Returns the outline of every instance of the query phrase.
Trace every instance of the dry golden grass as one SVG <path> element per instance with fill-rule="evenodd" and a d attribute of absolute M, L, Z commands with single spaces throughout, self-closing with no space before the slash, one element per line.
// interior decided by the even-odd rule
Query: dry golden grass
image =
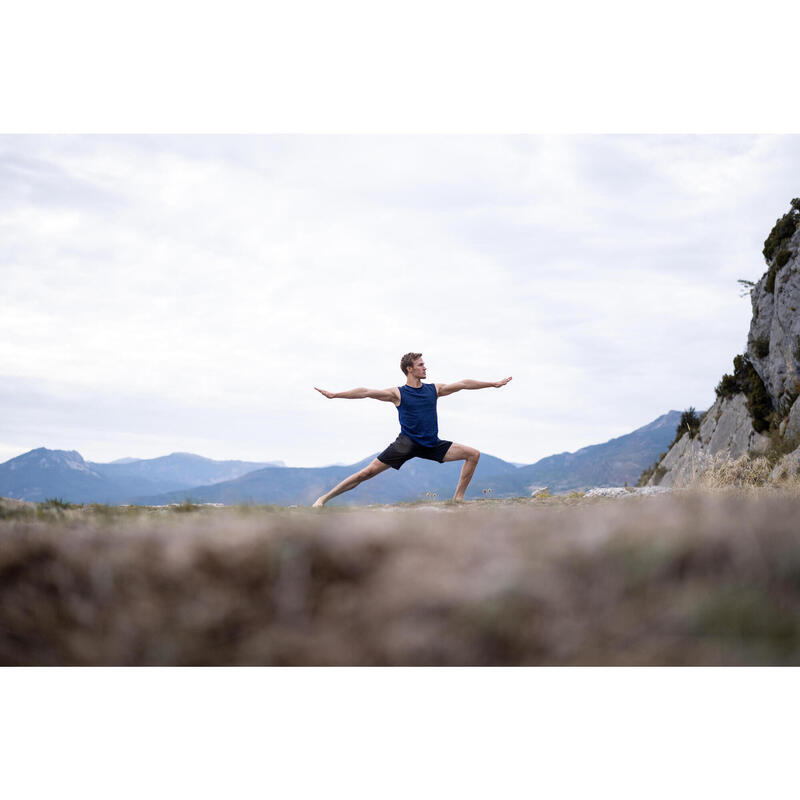
<path fill-rule="evenodd" d="M 746 495 L 755 493 L 763 495 L 771 490 L 800 494 L 800 475 L 787 474 L 779 480 L 771 480 L 772 464 L 766 457 L 745 455 L 734 459 L 723 453 L 718 453 L 700 460 L 696 467 L 694 477 L 684 482 L 683 488 L 691 488 L 705 490 L 736 490 Z"/>
<path fill-rule="evenodd" d="M 669 495 L 619 499 L 565 497 L 346 509 L 184 509 L 185 513 L 150 509 L 0 507 L 0 663 L 7 665 L 561 665 L 800 664 L 800 494 L 787 489 L 752 489 L 688 490 Z"/>

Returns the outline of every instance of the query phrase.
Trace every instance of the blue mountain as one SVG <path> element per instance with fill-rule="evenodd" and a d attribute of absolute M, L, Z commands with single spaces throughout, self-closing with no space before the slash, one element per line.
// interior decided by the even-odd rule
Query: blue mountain
<path fill-rule="evenodd" d="M 194 485 L 233 478 L 262 467 L 268 462 L 217 461 L 186 453 L 177 453 L 153 459 L 135 459 L 107 464 L 85 461 L 78 451 L 52 450 L 40 447 L 0 464 L 0 496 L 36 501 L 54 497 L 77 503 L 97 502 L 114 504 L 128 502 L 136 496 L 190 488 Z"/>

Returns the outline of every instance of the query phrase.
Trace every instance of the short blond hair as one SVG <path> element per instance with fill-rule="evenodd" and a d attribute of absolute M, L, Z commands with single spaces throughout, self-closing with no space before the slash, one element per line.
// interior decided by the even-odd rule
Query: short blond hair
<path fill-rule="evenodd" d="M 409 352 L 402 356 L 400 363 L 400 367 L 405 377 L 408 377 L 408 368 L 412 367 L 415 360 L 421 357 L 422 353 Z"/>

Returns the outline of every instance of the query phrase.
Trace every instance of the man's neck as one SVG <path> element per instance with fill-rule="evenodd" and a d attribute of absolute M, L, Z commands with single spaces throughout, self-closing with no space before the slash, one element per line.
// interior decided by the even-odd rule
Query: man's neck
<path fill-rule="evenodd" d="M 420 388 L 422 385 L 422 381 L 418 378 L 416 378 L 409 376 L 407 380 L 407 384 L 406 385 L 412 388 Z"/>

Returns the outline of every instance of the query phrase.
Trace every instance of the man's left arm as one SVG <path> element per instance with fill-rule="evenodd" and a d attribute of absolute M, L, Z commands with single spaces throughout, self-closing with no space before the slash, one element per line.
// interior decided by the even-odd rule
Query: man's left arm
<path fill-rule="evenodd" d="M 470 390 L 488 388 L 500 388 L 509 382 L 513 378 L 510 376 L 500 381 L 494 382 L 486 382 L 467 379 L 451 384 L 436 384 L 437 392 L 437 396 L 442 397 L 464 389 Z"/>

